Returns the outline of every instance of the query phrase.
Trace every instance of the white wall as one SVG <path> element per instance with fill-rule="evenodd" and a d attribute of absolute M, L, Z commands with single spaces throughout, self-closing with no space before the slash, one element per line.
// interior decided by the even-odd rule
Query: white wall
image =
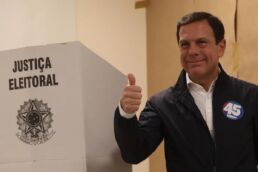
<path fill-rule="evenodd" d="M 0 18 L 1 16 L 0 25 L 0 50 L 17 48 L 35 45 L 39 45 L 53 43 L 72 41 L 76 40 L 75 11 L 75 4 L 74 0 L 0 0 Z"/>
<path fill-rule="evenodd" d="M 147 86 L 146 75 L 146 26 L 145 9 L 134 9 L 134 5 L 135 1 L 131 0 L 54 0 L 0 0 L 0 50 L 5 50 L 29 46 L 74 41 L 78 40 L 120 70 L 124 74 L 131 72 L 135 74 L 137 78 L 137 83 L 143 87 L 143 102 L 146 101 Z M 148 160 L 138 165 L 134 166 L 134 172 L 149 172 Z"/>

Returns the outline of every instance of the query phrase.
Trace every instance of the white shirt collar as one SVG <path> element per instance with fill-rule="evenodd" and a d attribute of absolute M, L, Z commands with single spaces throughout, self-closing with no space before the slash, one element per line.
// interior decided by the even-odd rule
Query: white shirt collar
<path fill-rule="evenodd" d="M 196 83 L 191 80 L 188 73 L 186 71 L 186 82 L 188 89 L 191 89 L 189 90 L 193 89 L 197 87 L 198 89 L 198 87 L 204 89 L 201 85 Z M 216 79 L 217 81 L 217 76 L 212 82 L 208 91 L 209 92 L 213 91 L 215 84 Z M 220 73 L 221 72 L 220 68 L 218 66 L 219 72 Z"/>

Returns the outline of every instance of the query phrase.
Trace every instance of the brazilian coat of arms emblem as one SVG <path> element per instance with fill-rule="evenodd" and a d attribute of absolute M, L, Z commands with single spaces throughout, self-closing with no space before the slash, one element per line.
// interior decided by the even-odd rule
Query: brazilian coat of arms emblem
<path fill-rule="evenodd" d="M 19 111 L 18 109 L 17 121 L 19 132 L 18 130 L 17 136 L 20 140 L 28 144 L 33 145 L 38 145 L 43 143 L 50 139 L 55 133 L 52 129 L 52 122 L 53 122 L 51 110 L 42 100 L 38 101 L 37 99 L 31 100 L 30 98 L 27 102 L 25 101 L 23 105 L 21 105 Z"/>

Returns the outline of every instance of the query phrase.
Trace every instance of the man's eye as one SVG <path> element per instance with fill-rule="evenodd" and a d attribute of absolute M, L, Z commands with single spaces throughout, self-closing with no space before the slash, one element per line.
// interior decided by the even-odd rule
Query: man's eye
<path fill-rule="evenodd" d="M 189 48 L 189 44 L 187 43 L 180 43 L 180 47 L 183 49 L 187 48 L 188 46 Z"/>
<path fill-rule="evenodd" d="M 202 47 L 206 46 L 208 42 L 203 40 L 199 40 L 201 41 L 197 41 L 197 45 L 200 47 Z"/>

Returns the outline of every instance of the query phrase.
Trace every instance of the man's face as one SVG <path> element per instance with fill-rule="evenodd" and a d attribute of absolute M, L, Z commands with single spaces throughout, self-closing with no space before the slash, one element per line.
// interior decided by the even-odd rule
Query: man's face
<path fill-rule="evenodd" d="M 223 56 L 225 48 L 225 40 L 220 41 L 217 45 L 216 43 L 213 31 L 206 20 L 202 20 L 185 25 L 181 26 L 179 33 L 179 43 L 181 58 L 181 63 L 183 67 L 188 73 L 191 79 L 195 81 L 199 81 L 204 80 L 207 78 L 212 78 L 217 76 L 217 68 L 219 62 L 219 58 Z"/>

